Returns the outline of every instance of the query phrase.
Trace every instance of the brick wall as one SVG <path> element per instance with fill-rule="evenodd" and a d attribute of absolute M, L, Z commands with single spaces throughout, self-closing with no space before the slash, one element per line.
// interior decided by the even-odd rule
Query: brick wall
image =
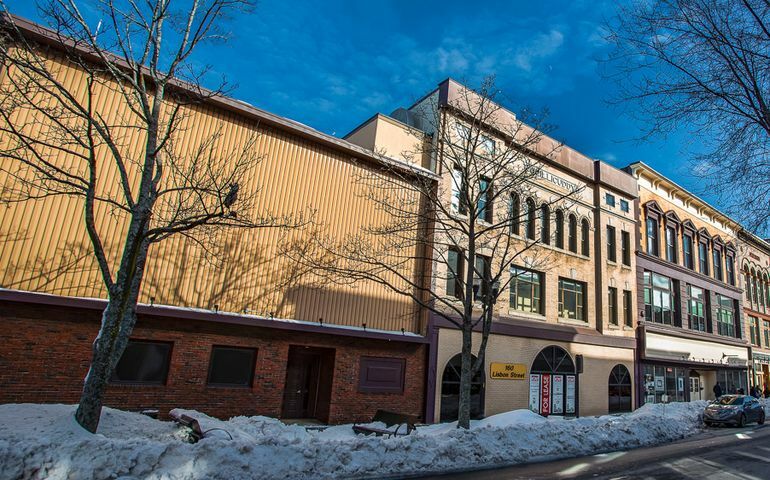
<path fill-rule="evenodd" d="M 158 408 L 163 416 L 172 408 L 191 408 L 224 419 L 237 415 L 263 415 L 280 417 L 289 345 L 303 345 L 336 349 L 329 424 L 369 420 L 379 407 L 423 417 L 426 351 L 425 345 L 276 330 L 154 317 L 140 317 L 131 338 L 174 342 L 166 386 L 109 385 L 105 405 L 125 409 Z M 76 403 L 89 365 L 91 343 L 98 330 L 100 311 L 68 309 L 20 303 L 0 303 L 0 403 L 40 402 L 45 403 Z M 206 385 L 212 345 L 240 346 L 258 349 L 253 386 L 249 388 L 211 387 Z M 406 358 L 405 387 L 403 394 L 358 393 L 359 360 L 361 356 Z"/>

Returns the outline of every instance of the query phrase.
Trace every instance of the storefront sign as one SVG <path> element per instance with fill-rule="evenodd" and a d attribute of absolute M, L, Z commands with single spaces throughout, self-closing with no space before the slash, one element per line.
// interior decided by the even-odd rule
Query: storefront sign
<path fill-rule="evenodd" d="M 545 416 L 551 413 L 551 375 L 547 374 L 543 374 L 541 377 L 541 392 L 540 413 Z"/>
<path fill-rule="evenodd" d="M 567 375 L 566 378 L 566 414 L 574 414 L 576 410 L 576 377 L 573 375 Z"/>
<path fill-rule="evenodd" d="M 753 359 L 755 363 L 770 363 L 770 356 L 757 353 L 752 353 L 752 359 Z"/>
<path fill-rule="evenodd" d="M 529 397 L 529 409 L 536 413 L 540 413 L 539 404 L 540 406 L 540 381 L 541 379 L 539 374 L 530 374 L 529 377 L 530 382 Z"/>
<path fill-rule="evenodd" d="M 564 189 L 571 191 L 577 191 L 577 185 L 547 171 L 541 168 L 538 172 L 539 177 Z"/>
<path fill-rule="evenodd" d="M 563 414 L 563 408 L 564 380 L 564 376 L 560 375 L 554 375 L 552 378 L 552 395 L 551 410 L 553 414 Z"/>
<path fill-rule="evenodd" d="M 500 363 L 494 362 L 490 364 L 490 378 L 495 379 L 524 380 L 526 379 L 526 364 L 520 364 Z"/>

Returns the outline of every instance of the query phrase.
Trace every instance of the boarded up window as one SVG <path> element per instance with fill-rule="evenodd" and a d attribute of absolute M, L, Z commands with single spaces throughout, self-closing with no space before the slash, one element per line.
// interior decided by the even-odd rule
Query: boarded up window
<path fill-rule="evenodd" d="M 403 393 L 404 385 L 405 359 L 373 357 L 362 357 L 360 362 L 359 383 L 359 392 L 370 393 Z"/>

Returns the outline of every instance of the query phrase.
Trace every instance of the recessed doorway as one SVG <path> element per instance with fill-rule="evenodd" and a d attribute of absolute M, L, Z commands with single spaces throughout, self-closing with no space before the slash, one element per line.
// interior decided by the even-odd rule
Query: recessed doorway
<path fill-rule="evenodd" d="M 315 419 L 328 423 L 330 402 L 331 398 L 335 350 L 322 348 L 298 346 L 290 346 L 288 357 L 281 418 L 288 419 Z"/>

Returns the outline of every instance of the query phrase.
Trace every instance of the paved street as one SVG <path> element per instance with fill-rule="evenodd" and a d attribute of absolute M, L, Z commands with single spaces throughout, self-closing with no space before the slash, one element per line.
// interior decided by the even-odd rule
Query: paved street
<path fill-rule="evenodd" d="M 615 452 L 585 457 L 493 470 L 471 472 L 433 477 L 442 480 L 471 480 L 558 479 L 665 479 L 669 480 L 684 479 L 712 480 L 737 479 L 770 479 L 770 427 L 753 425 L 745 428 L 715 428 L 696 436 L 676 443 L 650 448 Z"/>

